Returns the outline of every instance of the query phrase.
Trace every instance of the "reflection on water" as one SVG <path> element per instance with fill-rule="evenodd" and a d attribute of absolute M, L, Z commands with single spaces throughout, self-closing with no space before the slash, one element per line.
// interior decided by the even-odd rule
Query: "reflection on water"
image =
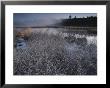
<path fill-rule="evenodd" d="M 79 31 L 74 30 L 76 31 L 72 30 L 65 29 L 59 28 L 33 28 L 33 32 L 35 32 L 35 31 L 39 33 L 43 33 L 44 34 L 45 33 L 49 35 L 59 35 L 64 38 L 64 37 L 68 37 L 70 38 L 67 39 L 72 39 L 69 37 L 75 38 L 77 39 L 81 38 L 82 39 L 86 38 L 87 42 L 87 44 L 95 44 L 96 46 L 97 42 L 97 38 L 96 34 L 91 34 L 93 35 L 86 33 L 88 32 L 83 30 L 81 31 L 77 30 Z M 83 32 L 83 33 L 82 34 L 82 32 Z"/>

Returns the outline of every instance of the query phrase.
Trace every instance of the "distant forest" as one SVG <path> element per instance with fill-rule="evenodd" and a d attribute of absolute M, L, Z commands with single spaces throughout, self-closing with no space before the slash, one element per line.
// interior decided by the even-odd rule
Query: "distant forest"
<path fill-rule="evenodd" d="M 60 24 L 60 25 L 65 26 L 76 26 L 89 27 L 97 27 L 97 17 L 95 16 L 86 17 L 85 19 L 85 17 L 81 18 L 77 18 L 76 15 L 73 19 L 71 16 L 71 14 L 68 19 L 63 19 Z"/>

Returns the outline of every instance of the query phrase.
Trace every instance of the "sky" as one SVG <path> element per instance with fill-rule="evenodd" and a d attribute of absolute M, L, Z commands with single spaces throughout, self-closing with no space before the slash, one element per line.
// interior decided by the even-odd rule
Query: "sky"
<path fill-rule="evenodd" d="M 71 15 L 73 19 L 76 15 L 77 18 L 80 18 L 90 16 L 97 16 L 97 14 L 95 13 L 14 13 L 13 18 L 14 26 L 17 27 L 24 27 L 37 26 L 41 26 L 52 25 L 61 21 L 61 19 L 65 19 L 69 17 L 69 15 Z"/>

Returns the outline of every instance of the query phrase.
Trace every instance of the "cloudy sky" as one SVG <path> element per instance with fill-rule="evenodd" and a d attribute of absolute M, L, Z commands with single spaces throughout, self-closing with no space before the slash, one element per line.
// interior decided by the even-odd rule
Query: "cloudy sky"
<path fill-rule="evenodd" d="M 29 26 L 27 27 L 32 26 L 44 26 L 54 24 L 60 22 L 62 18 L 63 19 L 68 18 L 70 14 L 71 15 L 73 19 L 75 16 L 79 18 L 90 16 L 95 16 L 98 14 L 94 13 L 14 13 L 13 18 L 14 26 L 17 27 L 21 27 L 21 26 L 25 27 Z"/>

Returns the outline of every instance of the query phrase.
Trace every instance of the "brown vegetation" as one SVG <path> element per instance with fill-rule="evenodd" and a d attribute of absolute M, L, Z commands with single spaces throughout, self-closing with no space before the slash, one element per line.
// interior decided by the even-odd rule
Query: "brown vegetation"
<path fill-rule="evenodd" d="M 16 33 L 16 37 L 28 38 L 31 34 L 32 33 L 32 29 L 30 28 L 23 28 L 25 29 L 21 29 L 23 30 Z"/>

